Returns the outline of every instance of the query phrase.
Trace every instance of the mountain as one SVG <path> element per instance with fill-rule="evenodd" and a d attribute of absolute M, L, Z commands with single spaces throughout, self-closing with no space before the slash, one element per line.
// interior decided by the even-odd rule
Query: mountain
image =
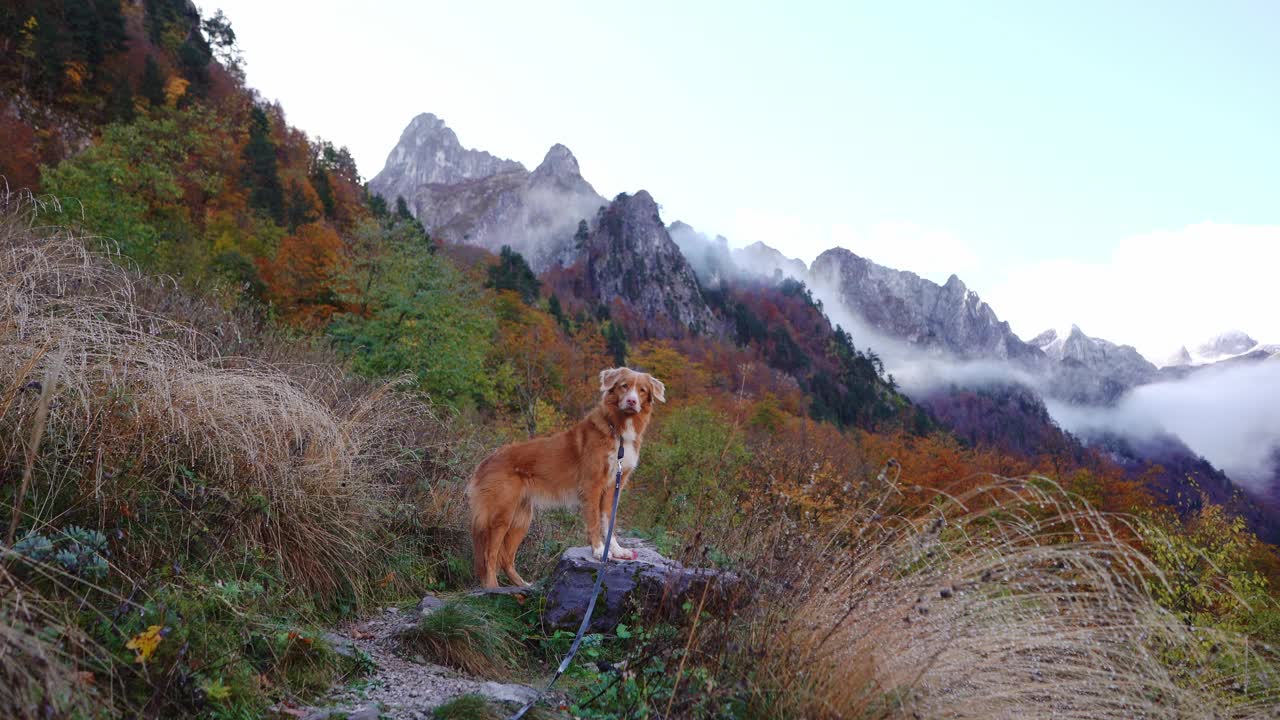
<path fill-rule="evenodd" d="M 1259 343 L 1244 332 L 1237 330 L 1231 330 L 1212 338 L 1196 346 L 1194 358 L 1201 363 L 1212 362 L 1244 354 L 1256 347 Z"/>
<path fill-rule="evenodd" d="M 394 203 L 398 196 L 410 202 L 419 187 L 431 184 L 454 184 L 467 180 L 482 178 L 509 171 L 525 171 L 524 166 L 517 162 L 496 157 L 488 152 L 463 148 L 455 132 L 447 126 L 443 120 L 430 113 L 422 113 L 413 119 L 402 133 L 399 141 L 388 156 L 385 166 L 369 183 L 372 191 Z"/>
<path fill-rule="evenodd" d="M 1078 326 L 1073 325 L 1069 331 L 1063 332 L 1051 329 L 1037 336 L 1030 343 L 1056 362 L 1051 374 L 1051 394 L 1060 399 L 1079 404 L 1112 404 L 1128 389 L 1156 380 L 1158 373 L 1157 368 L 1132 347 L 1085 335 Z"/>
<path fill-rule="evenodd" d="M 1193 359 L 1185 345 L 1183 345 L 1166 359 L 1161 367 L 1166 368 L 1174 367 L 1173 368 L 1189 366 L 1193 364 Z"/>
<path fill-rule="evenodd" d="M 850 310 L 858 314 L 879 332 L 924 348 L 941 351 L 961 359 L 1001 359 L 1036 367 L 1044 366 L 1044 354 L 1038 349 L 1022 341 L 977 294 L 969 290 L 955 274 L 942 286 L 911 273 L 884 267 L 842 248 L 834 248 L 819 255 L 808 272 L 813 281 L 831 287 Z"/>
<path fill-rule="evenodd" d="M 566 146 L 558 144 L 551 147 L 540 165 L 530 174 L 520 163 L 497 158 L 487 152 L 464 149 L 451 129 L 437 117 L 426 112 L 413 119 L 390 154 L 386 165 L 370 183 L 370 190 L 391 203 L 403 196 L 410 210 L 432 237 L 479 246 L 496 252 L 506 244 L 522 254 L 536 272 L 573 261 L 575 237 L 580 222 L 593 216 L 606 202 L 582 176 L 576 158 Z"/>
<path fill-rule="evenodd" d="M 729 280 L 739 277 L 739 271 L 734 261 L 726 238 L 718 235 L 714 238 L 710 238 L 682 221 L 675 221 L 667 228 L 672 239 L 689 262 L 702 286 L 711 289 L 721 289 Z"/>
<path fill-rule="evenodd" d="M 745 247 L 734 250 L 732 254 L 737 266 L 747 271 L 771 278 L 781 278 L 790 277 L 801 280 L 807 277 L 809 269 L 802 260 L 787 257 L 778 250 L 762 242 L 758 241 Z"/>
<path fill-rule="evenodd" d="M 729 279 L 762 280 L 776 282 L 788 277 L 803 281 L 808 275 L 808 267 L 798 259 L 788 258 L 779 251 L 761 242 L 757 242 L 745 247 L 730 250 L 727 239 L 720 234 L 712 238 L 681 221 L 675 221 L 668 229 L 672 237 L 694 268 L 699 280 L 708 288 L 720 288 Z"/>
<path fill-rule="evenodd" d="M 719 324 L 702 294 L 694 270 L 662 222 L 657 205 L 649 193 L 642 190 L 634 194 L 622 194 L 599 211 L 576 251 L 579 255 L 575 265 L 582 270 L 578 296 L 592 297 L 601 305 L 609 306 L 616 299 L 624 300 L 627 310 L 639 316 L 631 327 L 643 327 L 645 334 L 660 336 L 680 336 L 713 332 Z"/>

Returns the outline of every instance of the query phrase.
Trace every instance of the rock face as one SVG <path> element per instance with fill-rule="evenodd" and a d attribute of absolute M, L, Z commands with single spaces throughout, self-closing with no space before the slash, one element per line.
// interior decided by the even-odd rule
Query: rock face
<path fill-rule="evenodd" d="M 648 192 L 642 190 L 632 195 L 622 194 L 600 212 L 578 248 L 590 296 L 606 306 L 615 298 L 620 298 L 643 319 L 651 334 L 670 336 L 711 332 L 717 328 L 717 321 L 704 299 L 693 269 L 669 234 L 659 215 L 658 207 Z"/>
<path fill-rule="evenodd" d="M 741 581 L 736 575 L 711 569 L 687 568 L 649 548 L 637 548 L 638 559 L 633 561 L 611 561 L 605 568 L 603 586 L 587 632 L 610 632 L 631 609 L 667 612 L 678 611 L 686 600 L 698 604 L 704 591 L 708 593 L 707 606 L 712 607 L 734 602 Z M 600 562 L 596 561 L 587 547 L 574 547 L 564 552 L 552 574 L 543 617 L 544 623 L 553 628 L 573 630 L 581 623 L 591 596 Z"/>
<path fill-rule="evenodd" d="M 566 146 L 555 144 L 532 174 L 517 162 L 499 159 L 486 152 L 462 149 L 453 131 L 434 115 L 423 114 L 411 121 L 382 171 L 370 182 L 371 189 L 392 204 L 398 196 L 404 197 L 411 211 L 431 235 L 453 242 L 463 242 L 496 251 L 506 244 L 522 254 L 536 272 L 572 262 L 576 252 L 574 236 L 580 220 L 591 218 L 605 202 L 582 176 L 576 159 Z"/>
<path fill-rule="evenodd" d="M 913 273 L 882 267 L 841 247 L 823 252 L 814 263 L 809 273 L 814 280 L 835 288 L 844 303 L 882 333 L 926 348 L 939 350 L 962 359 L 993 359 L 1010 360 L 1043 366 L 1043 353 L 1019 339 L 1005 322 L 1000 321 L 992 309 L 953 274 L 942 287 Z"/>
<path fill-rule="evenodd" d="M 1136 386 L 1156 380 L 1158 373 L 1156 366 L 1148 361 L 1132 346 L 1118 345 L 1102 339 L 1087 336 L 1074 324 L 1068 333 L 1046 330 L 1031 341 L 1031 345 L 1037 347 L 1056 363 L 1051 376 L 1051 393 L 1056 397 L 1073 403 L 1094 405 L 1114 403 L 1124 392 Z"/>
<path fill-rule="evenodd" d="M 403 132 L 399 141 L 388 156 L 385 166 L 369 183 L 371 190 L 393 203 L 399 195 L 410 202 L 419 187 L 431 184 L 452 184 L 485 177 L 508 171 L 526 171 L 520 163 L 496 157 L 487 152 L 463 148 L 454 131 L 447 126 L 443 120 L 430 113 L 423 113 L 414 118 Z"/>

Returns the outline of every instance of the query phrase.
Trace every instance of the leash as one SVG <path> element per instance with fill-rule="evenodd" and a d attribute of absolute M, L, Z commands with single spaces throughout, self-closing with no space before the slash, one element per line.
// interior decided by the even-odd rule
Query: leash
<path fill-rule="evenodd" d="M 623 439 L 619 434 L 619 446 L 617 456 L 617 467 L 611 515 L 604 541 L 601 563 L 589 603 L 579 628 L 568 652 L 559 665 L 555 673 L 546 686 L 514 714 L 508 720 L 520 720 L 552 687 L 570 666 L 580 647 L 589 624 L 602 586 L 605 570 L 608 563 L 613 531 L 619 503 L 622 474 L 622 462 L 624 455 Z"/>

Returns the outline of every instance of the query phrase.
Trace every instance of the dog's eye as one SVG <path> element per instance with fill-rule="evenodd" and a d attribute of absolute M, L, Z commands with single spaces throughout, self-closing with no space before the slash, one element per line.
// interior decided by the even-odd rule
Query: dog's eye
<path fill-rule="evenodd" d="M 624 383 L 619 386 L 621 390 L 627 390 L 628 386 L 628 385 Z"/>

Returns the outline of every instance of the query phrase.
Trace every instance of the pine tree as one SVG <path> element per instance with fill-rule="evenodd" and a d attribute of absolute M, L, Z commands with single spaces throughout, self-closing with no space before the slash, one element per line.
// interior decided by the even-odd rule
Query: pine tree
<path fill-rule="evenodd" d="M 165 79 L 161 70 L 154 58 L 148 55 L 146 59 L 144 71 L 138 93 L 154 108 L 162 107 L 165 102 Z"/>
<path fill-rule="evenodd" d="M 608 351 L 612 356 L 616 365 L 621 366 L 625 365 L 628 353 L 627 342 L 625 331 L 617 323 L 609 322 L 604 331 L 604 335 L 606 342 L 606 347 Z"/>
<path fill-rule="evenodd" d="M 502 246 L 498 264 L 488 267 L 488 280 L 486 286 L 499 290 L 516 290 L 526 304 L 531 304 L 537 299 L 541 284 L 521 254 L 512 250 L 510 246 Z"/>
<path fill-rule="evenodd" d="M 284 192 L 278 173 L 276 147 L 271 137 L 271 126 L 269 118 L 260 107 L 255 106 L 251 112 L 249 140 L 244 149 L 244 157 L 248 173 L 248 183 L 251 187 L 250 206 L 266 211 L 277 224 L 284 224 Z"/>

